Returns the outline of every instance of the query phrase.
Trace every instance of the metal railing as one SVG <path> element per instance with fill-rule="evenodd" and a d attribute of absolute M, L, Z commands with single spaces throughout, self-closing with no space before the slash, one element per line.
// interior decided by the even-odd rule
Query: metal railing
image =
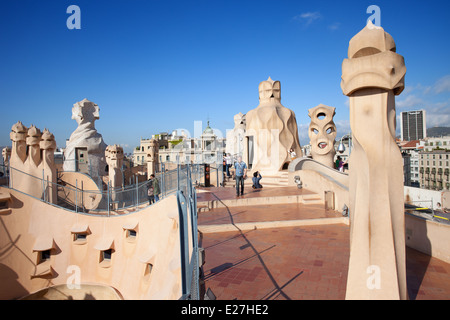
<path fill-rule="evenodd" d="M 59 172 L 56 183 L 46 179 L 44 170 L 40 177 L 33 175 L 11 167 L 7 167 L 0 164 L 0 184 L 33 197 L 49 204 L 79 213 L 104 216 L 117 215 L 139 210 L 149 205 L 149 201 L 147 196 L 149 181 L 145 181 L 138 183 L 137 178 L 135 184 L 122 187 L 113 188 L 107 182 L 94 190 L 88 189 L 90 177 L 80 172 L 80 178 L 71 183 L 60 179 L 63 172 Z M 198 185 L 204 174 L 203 168 L 198 165 L 180 165 L 174 170 L 157 173 L 156 178 L 160 187 L 159 200 L 182 190 L 185 195 L 191 185 Z M 20 183 L 26 179 L 26 186 Z"/>
<path fill-rule="evenodd" d="M 127 213 L 133 209 L 137 210 L 148 206 L 147 191 L 148 181 L 137 183 L 133 185 L 121 188 L 110 188 L 108 183 L 105 190 L 83 190 L 83 181 L 75 180 L 75 185 L 71 185 L 59 179 L 56 184 L 45 179 L 45 170 L 40 178 L 14 168 L 0 165 L 0 185 L 5 186 L 55 206 L 83 214 L 98 215 L 107 217 L 123 213 Z M 166 171 L 156 174 L 161 190 L 161 199 L 175 193 L 178 204 L 182 282 L 182 300 L 196 300 L 200 299 L 197 224 L 197 198 L 195 186 L 202 179 L 203 171 L 202 166 L 196 165 L 179 165 L 176 170 Z M 26 175 L 26 185 L 21 184 Z"/>

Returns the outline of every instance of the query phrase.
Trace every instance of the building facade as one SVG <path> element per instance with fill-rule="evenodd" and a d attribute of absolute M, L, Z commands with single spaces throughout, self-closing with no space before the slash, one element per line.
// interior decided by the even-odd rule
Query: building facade
<path fill-rule="evenodd" d="M 425 110 L 419 110 L 417 111 L 411 111 L 401 112 L 400 128 L 401 136 L 401 140 L 404 141 L 420 140 L 426 138 L 426 114 Z"/>
<path fill-rule="evenodd" d="M 450 181 L 449 177 L 450 161 L 450 149 L 435 149 L 430 151 L 426 150 L 420 152 L 420 187 L 423 188 L 433 190 L 450 190 Z"/>
<path fill-rule="evenodd" d="M 218 163 L 222 161 L 226 139 L 217 137 L 213 130 L 209 125 L 209 120 L 208 125 L 199 138 L 188 137 L 184 132 L 177 132 L 175 129 L 171 134 L 161 133 L 151 137 L 159 141 L 159 165 L 164 164 L 166 169 L 171 168 L 170 164 L 184 164 L 189 163 L 193 164 L 212 163 Z M 151 139 L 140 139 L 140 146 L 135 149 L 132 157 L 134 166 L 147 164 L 147 154 L 150 147 L 150 143 Z"/>
<path fill-rule="evenodd" d="M 420 164 L 420 156 L 419 152 L 424 148 L 425 140 L 415 140 L 411 141 L 399 143 L 400 150 L 401 148 L 402 155 L 405 154 L 409 155 L 409 177 L 410 181 L 407 185 L 407 179 L 405 179 L 405 185 L 407 186 L 420 187 L 420 178 L 419 174 Z"/>

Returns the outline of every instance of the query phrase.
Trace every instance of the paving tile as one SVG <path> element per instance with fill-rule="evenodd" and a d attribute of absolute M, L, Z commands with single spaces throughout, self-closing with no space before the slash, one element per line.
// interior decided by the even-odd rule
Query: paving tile
<path fill-rule="evenodd" d="M 241 232 L 239 231 L 204 234 L 200 236 L 200 246 L 205 249 L 206 263 L 203 267 L 206 288 L 211 288 L 219 300 L 243 299 L 248 300 L 272 299 L 283 300 L 341 300 L 345 298 L 349 253 L 349 226 L 343 224 L 264 229 Z M 450 299 L 450 264 L 429 256 L 407 247 L 406 252 L 408 293 L 411 300 Z M 251 207 L 240 207 L 215 209 L 208 213 L 199 213 L 199 223 L 209 223 L 213 219 L 220 219 L 232 216 L 234 222 L 259 221 L 253 219 L 268 219 L 281 217 L 272 207 L 269 211 L 267 206 L 253 206 Z M 276 205 L 288 217 L 296 216 L 307 219 L 314 215 L 324 217 L 330 214 L 321 207 L 297 205 Z"/>

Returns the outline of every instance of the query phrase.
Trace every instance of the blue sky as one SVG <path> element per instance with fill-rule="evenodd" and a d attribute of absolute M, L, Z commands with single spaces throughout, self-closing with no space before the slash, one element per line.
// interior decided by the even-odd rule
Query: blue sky
<path fill-rule="evenodd" d="M 381 10 L 381 25 L 395 40 L 398 53 L 404 56 L 407 69 L 405 90 L 397 99 L 397 112 L 426 108 L 428 127 L 450 125 L 449 1 L 417 1 L 230 1 L 210 0 L 198 1 L 142 0 L 104 1 L 96 0 L 46 1 L 2 0 L 0 4 L 0 107 L 0 145 L 10 145 L 9 134 L 11 126 L 20 119 L 28 127 L 32 123 L 42 129 L 47 128 L 55 135 L 59 147 L 63 147 L 77 125 L 70 115 L 73 104 L 86 98 L 100 106 L 100 120 L 95 124 L 107 144 L 122 144 L 128 152 L 138 145 L 140 137 L 147 138 L 156 133 L 183 128 L 194 134 L 194 121 L 202 121 L 205 128 L 208 117 L 212 126 L 224 133 L 233 127 L 233 116 L 240 112 L 246 113 L 258 105 L 258 84 L 269 77 L 281 81 L 282 104 L 296 112 L 301 145 L 307 144 L 308 109 L 321 103 L 336 107 L 335 119 L 339 137 L 349 132 L 348 100 L 340 89 L 341 65 L 347 54 L 348 41 L 363 28 L 370 14 L 366 13 L 367 7 L 375 3 Z M 81 8 L 81 30 L 69 30 L 65 24 L 70 15 L 65 11 L 73 3 Z"/>

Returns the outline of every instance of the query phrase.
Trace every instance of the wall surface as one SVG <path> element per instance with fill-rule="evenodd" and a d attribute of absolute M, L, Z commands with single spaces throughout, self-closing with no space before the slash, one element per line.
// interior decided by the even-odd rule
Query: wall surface
<path fill-rule="evenodd" d="M 405 227 L 406 245 L 421 252 L 444 261 L 450 264 L 450 246 L 448 245 L 450 242 L 450 225 L 445 224 L 417 217 L 410 214 L 406 214 Z"/>
<path fill-rule="evenodd" d="M 433 209 L 438 209 L 438 203 L 440 203 L 442 208 L 450 208 L 450 191 L 439 191 L 405 186 L 404 191 L 405 203 L 409 203 L 414 205 L 427 207 L 431 208 L 431 204 L 433 204 Z"/>
<path fill-rule="evenodd" d="M 140 211 L 120 216 L 102 217 L 79 214 L 52 206 L 13 190 L 0 188 L 0 192 L 11 194 L 10 209 L 0 216 L 0 288 L 0 299 L 17 299 L 46 287 L 74 282 L 77 275 L 81 283 L 99 284 L 110 286 L 117 290 L 124 299 L 178 299 L 181 295 L 181 277 L 177 196 L 173 195 Z M 44 250 L 51 246 L 50 260 L 38 264 L 38 250 Z M 73 232 L 87 230 L 87 241 L 75 242 Z M 101 261 L 101 251 L 109 248 L 113 249 L 111 261 Z M 135 230 L 137 234 L 135 238 L 127 236 L 127 229 Z M 153 266 L 150 274 L 145 273 L 150 262 Z"/>

